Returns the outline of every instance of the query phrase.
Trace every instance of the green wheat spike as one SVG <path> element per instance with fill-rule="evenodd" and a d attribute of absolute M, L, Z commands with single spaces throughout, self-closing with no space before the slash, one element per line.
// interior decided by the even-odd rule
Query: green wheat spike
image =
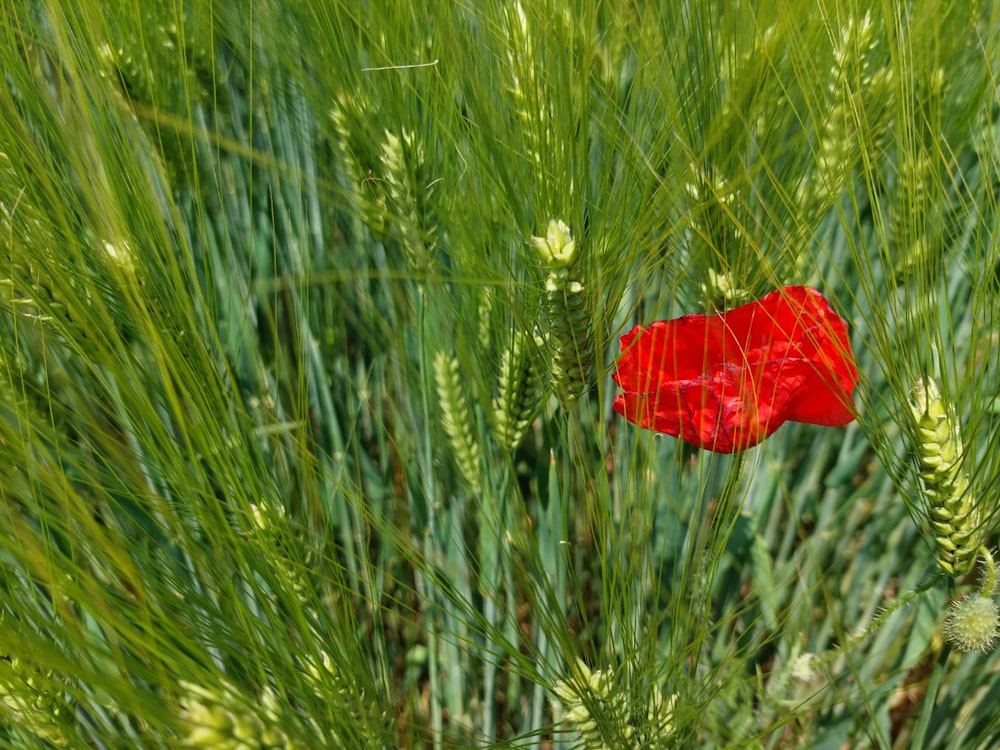
<path fill-rule="evenodd" d="M 654 684 L 644 691 L 649 701 L 637 712 L 630 705 L 621 675 L 610 667 L 603 670 L 591 670 L 581 659 L 572 666 L 572 677 L 556 683 L 553 691 L 558 701 L 556 713 L 563 725 L 579 733 L 582 747 L 588 750 L 605 750 L 611 747 L 655 747 L 667 743 L 675 732 L 673 719 L 677 695 L 664 695 L 659 686 Z"/>
<path fill-rule="evenodd" d="M 184 742 L 185 746 L 195 748 L 267 748 L 289 748 L 294 747 L 283 729 L 282 702 L 268 685 L 260 693 L 258 705 L 254 705 L 239 694 L 233 686 L 225 684 L 219 689 L 211 689 L 183 681 L 179 685 L 186 692 L 180 703 L 179 717 L 187 732 Z"/>
<path fill-rule="evenodd" d="M 366 131 L 362 137 L 366 115 L 363 102 L 354 96 L 344 95 L 338 99 L 328 114 L 339 139 L 340 156 L 347 183 L 352 192 L 352 200 L 361 219 L 375 234 L 381 235 L 387 230 L 388 214 L 387 197 L 381 177 L 375 178 L 375 171 L 379 166 L 382 156 L 379 152 L 377 142 L 373 143 Z"/>
<path fill-rule="evenodd" d="M 577 245 L 567 225 L 561 221 L 550 220 L 545 237 L 532 237 L 533 244 L 549 270 L 546 286 L 547 339 L 550 343 L 552 388 L 563 404 L 568 404 L 584 393 L 590 387 L 595 356 L 586 288 L 582 280 Z"/>
<path fill-rule="evenodd" d="M 531 342 L 525 332 L 517 332 L 502 356 L 497 396 L 494 400 L 494 422 L 498 441 L 507 451 L 513 451 L 521 444 L 543 405 L 545 392 L 542 376 L 532 355 Z M 545 343 L 537 336 L 534 343 L 537 348 Z"/>
<path fill-rule="evenodd" d="M 525 139 L 525 156 L 539 168 L 543 162 L 542 155 L 548 148 L 545 138 L 546 131 L 539 106 L 540 81 L 536 69 L 536 52 L 531 28 L 521 3 L 513 3 L 508 9 L 505 26 L 508 45 L 509 82 L 508 87 L 513 103 L 512 111 L 519 122 Z"/>
<path fill-rule="evenodd" d="M 12 721 L 12 725 L 40 740 L 46 740 L 54 746 L 69 746 L 74 722 L 75 711 L 63 698 L 64 687 L 51 671 L 42 672 L 17 656 L 0 656 L 0 703 L 4 708 L 4 715 Z"/>
<path fill-rule="evenodd" d="M 388 190 L 388 203 L 395 235 L 401 244 L 410 270 L 421 275 L 429 274 L 432 269 L 432 254 L 436 226 L 431 223 L 418 186 L 418 175 L 424 160 L 422 145 L 415 134 L 404 129 L 399 136 L 387 130 L 381 152 L 381 159 L 385 172 L 385 179 Z"/>
<path fill-rule="evenodd" d="M 918 381 L 913 391 L 911 409 L 916 422 L 915 447 L 921 486 L 925 497 L 928 527 L 938 550 L 938 564 L 952 576 L 962 576 L 971 571 L 983 542 L 979 507 L 974 496 L 969 490 L 969 480 L 962 466 L 964 452 L 955 415 L 945 404 L 937 386 L 932 380 Z"/>
<path fill-rule="evenodd" d="M 471 411 L 461 386 L 458 360 L 441 352 L 434 355 L 433 366 L 442 417 L 442 424 L 446 433 L 456 464 L 473 494 L 480 491 L 480 454 L 479 445 L 474 440 L 470 426 L 473 422 Z"/>
<path fill-rule="evenodd" d="M 477 342 L 483 352 L 493 352 L 492 324 L 494 319 L 494 298 L 490 288 L 484 288 L 478 304 L 478 315 Z"/>
<path fill-rule="evenodd" d="M 891 81 L 891 69 L 876 64 L 879 30 L 869 12 L 860 18 L 849 18 L 841 29 L 833 50 L 833 63 L 829 75 L 826 116 L 820 127 L 815 170 L 800 188 L 799 201 L 813 217 L 826 211 L 839 196 L 847 179 L 849 168 L 860 156 L 861 148 L 870 148 L 875 144 L 859 142 L 856 121 L 858 111 L 864 111 L 873 126 L 873 132 L 877 139 L 886 122 L 884 101 L 888 98 Z"/>

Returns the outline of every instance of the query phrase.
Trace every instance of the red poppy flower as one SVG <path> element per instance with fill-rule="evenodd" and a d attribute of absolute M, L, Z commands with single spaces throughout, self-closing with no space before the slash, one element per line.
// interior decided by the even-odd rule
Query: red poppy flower
<path fill-rule="evenodd" d="M 621 338 L 622 355 L 613 378 L 625 392 L 615 397 L 614 410 L 640 427 L 666 433 L 699 447 L 723 453 L 745 450 L 761 442 L 787 421 L 841 427 L 854 419 L 852 395 L 858 376 L 845 322 L 816 289 L 791 285 L 736 309 L 714 315 L 690 314 L 674 320 L 656 322 L 646 328 L 638 326 Z"/>

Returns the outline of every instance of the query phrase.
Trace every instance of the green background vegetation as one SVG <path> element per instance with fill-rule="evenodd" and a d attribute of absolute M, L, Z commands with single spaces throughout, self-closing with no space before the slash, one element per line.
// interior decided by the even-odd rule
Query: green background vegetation
<path fill-rule="evenodd" d="M 812 747 L 994 747 L 1000 744 L 1000 678 L 994 654 L 959 654 L 942 639 L 946 604 L 976 582 L 939 573 L 910 406 L 914 384 L 934 378 L 960 432 L 977 536 L 992 545 L 1000 474 L 998 11 L 992 3 L 926 0 L 911 3 L 797 2 L 460 2 L 40 0 L 5 4 L 0 21 L 0 731 L 9 747 Z M 755 298 L 788 283 L 818 287 L 849 323 L 860 372 L 857 421 L 842 430 L 790 424 L 741 458 L 710 454 L 635 428 L 611 412 L 617 337 L 633 325 Z M 536 249 L 552 218 L 566 222 L 577 245 L 573 263 L 559 272 Z"/>

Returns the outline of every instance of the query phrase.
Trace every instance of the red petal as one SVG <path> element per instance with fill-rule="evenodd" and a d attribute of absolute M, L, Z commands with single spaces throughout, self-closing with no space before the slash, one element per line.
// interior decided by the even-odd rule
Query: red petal
<path fill-rule="evenodd" d="M 613 378 L 625 392 L 614 399 L 614 410 L 640 426 L 669 434 L 698 446 L 720 452 L 742 450 L 757 444 L 789 420 L 832 426 L 845 425 L 853 419 L 851 395 L 858 379 L 845 323 L 815 289 L 792 286 L 725 313 L 713 315 L 687 315 L 674 320 L 657 322 L 645 329 L 638 325 L 621 339 L 623 353 Z"/>
<path fill-rule="evenodd" d="M 650 389 L 650 383 L 661 382 L 661 376 L 656 373 L 669 373 L 672 380 L 698 379 L 713 363 L 725 361 L 728 353 L 739 347 L 721 316 L 691 314 L 669 321 L 656 321 L 647 328 L 638 325 L 620 338 L 622 351 L 626 353 L 619 362 L 612 379 L 626 391 L 645 391 Z"/>

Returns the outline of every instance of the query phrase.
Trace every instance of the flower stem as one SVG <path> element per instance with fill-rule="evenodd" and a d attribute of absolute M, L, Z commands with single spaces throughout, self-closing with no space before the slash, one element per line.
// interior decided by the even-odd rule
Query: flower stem
<path fill-rule="evenodd" d="M 983 571 L 981 583 L 981 592 L 983 596 L 992 597 L 996 589 L 996 566 L 991 552 L 984 544 L 979 548 L 978 553 L 982 561 L 983 567 Z"/>

